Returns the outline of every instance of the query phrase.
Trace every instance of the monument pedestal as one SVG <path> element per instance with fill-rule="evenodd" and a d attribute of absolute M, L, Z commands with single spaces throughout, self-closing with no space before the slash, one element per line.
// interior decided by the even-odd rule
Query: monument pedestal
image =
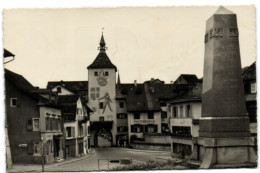
<path fill-rule="evenodd" d="M 238 117 L 202 117 L 200 120 L 200 124 L 199 135 L 200 137 L 211 138 L 216 138 L 235 137 L 250 137 L 251 135 L 249 127 L 249 118 L 246 116 L 242 116 Z"/>
<path fill-rule="evenodd" d="M 202 162 L 201 163 L 199 168 L 205 169 L 212 168 L 227 168 L 250 167 L 257 167 L 257 156 L 256 152 L 257 142 L 256 137 L 243 137 L 221 138 L 209 138 L 199 137 L 193 139 L 194 147 L 192 155 L 191 154 L 189 163 L 192 163 L 193 160 Z"/>

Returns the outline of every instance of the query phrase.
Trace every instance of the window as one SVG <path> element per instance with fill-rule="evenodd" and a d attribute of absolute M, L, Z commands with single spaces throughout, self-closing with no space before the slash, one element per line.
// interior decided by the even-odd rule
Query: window
<path fill-rule="evenodd" d="M 60 93 L 61 93 L 61 87 L 57 87 L 57 92 Z"/>
<path fill-rule="evenodd" d="M 83 136 L 83 127 L 81 126 L 80 125 L 78 131 L 80 132 L 78 133 L 79 137 Z"/>
<path fill-rule="evenodd" d="M 161 119 L 167 118 L 167 112 L 166 111 L 162 111 L 161 114 Z"/>
<path fill-rule="evenodd" d="M 146 125 L 145 128 L 145 132 L 152 133 L 156 133 L 157 131 L 157 125 L 153 124 L 148 124 L 150 125 Z"/>
<path fill-rule="evenodd" d="M 154 119 L 154 113 L 152 112 L 148 112 L 148 119 Z"/>
<path fill-rule="evenodd" d="M 135 112 L 134 115 L 134 119 L 140 119 L 140 113 L 139 112 Z"/>
<path fill-rule="evenodd" d="M 143 132 L 143 126 L 141 125 L 131 125 L 131 132 L 134 133 L 139 133 Z"/>
<path fill-rule="evenodd" d="M 99 104 L 99 109 L 103 109 L 104 108 L 104 104 L 105 103 L 101 102 Z"/>
<path fill-rule="evenodd" d="M 98 76 L 98 72 L 96 70 L 94 73 L 94 76 Z"/>
<path fill-rule="evenodd" d="M 17 98 L 11 98 L 10 101 L 10 107 L 17 107 L 18 106 L 17 103 Z"/>
<path fill-rule="evenodd" d="M 148 126 L 148 128 L 147 132 L 153 133 L 154 131 L 154 127 L 152 126 Z"/>
<path fill-rule="evenodd" d="M 32 119 L 28 119 L 27 122 L 27 130 L 33 130 Z"/>
<path fill-rule="evenodd" d="M 251 83 L 251 93 L 256 93 L 257 86 L 256 88 L 256 83 L 254 82 L 255 83 Z"/>
<path fill-rule="evenodd" d="M 99 117 L 99 121 L 102 122 L 104 122 L 104 117 Z"/>
<path fill-rule="evenodd" d="M 178 108 L 177 107 L 173 107 L 173 117 L 178 117 Z"/>
<path fill-rule="evenodd" d="M 191 128 L 189 127 L 173 126 L 172 128 L 172 132 L 174 136 L 181 136 L 186 137 L 184 136 L 188 137 L 191 137 Z"/>
<path fill-rule="evenodd" d="M 124 108 L 124 102 L 119 102 L 119 106 L 120 108 Z"/>
<path fill-rule="evenodd" d="M 109 72 L 105 72 L 105 76 L 109 76 Z"/>
<path fill-rule="evenodd" d="M 77 108 L 77 114 L 80 115 L 82 114 L 82 109 L 81 108 Z"/>
<path fill-rule="evenodd" d="M 183 106 L 180 106 L 180 117 L 183 117 Z"/>
<path fill-rule="evenodd" d="M 58 130 L 61 131 L 61 118 L 58 118 Z"/>
<path fill-rule="evenodd" d="M 74 137 L 75 135 L 75 127 L 66 127 L 66 135 L 67 139 L 69 137 Z"/>
<path fill-rule="evenodd" d="M 118 115 L 117 113 L 117 118 L 120 119 L 127 119 L 127 114 L 125 113 L 119 113 Z"/>
<path fill-rule="evenodd" d="M 98 87 L 91 87 L 90 90 L 90 98 L 94 100 L 95 100 L 95 99 L 100 97 L 100 93 L 98 92 L 100 92 L 100 88 Z"/>
<path fill-rule="evenodd" d="M 41 147 L 40 142 L 34 142 L 33 145 L 33 154 L 36 155 L 41 154 Z"/>
<path fill-rule="evenodd" d="M 117 131 L 120 132 L 127 132 L 128 131 L 128 127 L 126 126 L 121 126 L 117 128 Z"/>
<path fill-rule="evenodd" d="M 32 119 L 33 121 L 33 131 L 39 131 L 40 129 L 40 125 L 39 118 L 34 118 Z"/>
<path fill-rule="evenodd" d="M 191 115 L 191 105 L 186 105 L 186 117 L 190 117 Z"/>

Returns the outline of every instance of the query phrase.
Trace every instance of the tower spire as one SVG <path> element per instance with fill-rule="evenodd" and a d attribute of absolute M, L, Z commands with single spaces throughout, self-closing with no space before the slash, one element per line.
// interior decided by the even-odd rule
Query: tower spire
<path fill-rule="evenodd" d="M 99 45 L 101 45 L 97 48 L 99 49 L 101 53 L 105 53 L 106 49 L 107 49 L 103 34 L 104 27 L 103 29 L 102 27 L 102 34 L 101 39 Z"/>
<path fill-rule="evenodd" d="M 119 69 L 118 72 L 118 78 L 117 83 L 118 85 L 121 84 L 119 72 Z"/>

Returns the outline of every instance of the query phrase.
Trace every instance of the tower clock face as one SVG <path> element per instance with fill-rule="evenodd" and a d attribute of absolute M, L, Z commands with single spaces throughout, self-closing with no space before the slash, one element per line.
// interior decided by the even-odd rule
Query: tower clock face
<path fill-rule="evenodd" d="M 98 85 L 101 86 L 105 86 L 107 84 L 107 80 L 104 76 L 104 72 L 101 70 L 99 73 L 98 78 L 97 76 Z"/>

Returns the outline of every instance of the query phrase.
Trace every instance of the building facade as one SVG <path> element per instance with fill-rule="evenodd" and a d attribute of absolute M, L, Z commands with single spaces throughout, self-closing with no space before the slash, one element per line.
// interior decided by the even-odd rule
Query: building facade
<path fill-rule="evenodd" d="M 6 112 L 6 116 L 8 128 L 8 132 L 11 152 L 12 158 L 13 163 L 42 163 L 42 155 L 41 151 L 43 146 L 45 147 L 45 162 L 48 163 L 52 162 L 58 157 L 63 158 L 63 148 L 55 147 L 62 144 L 62 129 L 55 128 L 55 131 L 46 131 L 46 127 L 49 123 L 45 121 L 46 112 L 48 112 L 57 115 L 57 119 L 54 124 L 58 127 L 61 127 L 62 123 L 62 118 L 58 116 L 60 113 L 60 109 L 58 105 L 51 101 L 31 91 L 35 90 L 35 87 L 27 81 L 24 77 L 20 75 L 5 69 L 5 76 Z"/>
<path fill-rule="evenodd" d="M 74 157 L 85 155 L 88 153 L 90 148 L 89 143 L 89 125 L 90 127 L 89 118 L 89 111 L 86 105 L 84 99 L 79 95 L 74 94 L 70 95 L 62 95 L 58 96 L 57 101 L 61 106 L 61 110 L 62 116 L 64 120 L 63 126 L 64 130 L 63 130 L 65 138 L 64 140 L 65 158 Z"/>

